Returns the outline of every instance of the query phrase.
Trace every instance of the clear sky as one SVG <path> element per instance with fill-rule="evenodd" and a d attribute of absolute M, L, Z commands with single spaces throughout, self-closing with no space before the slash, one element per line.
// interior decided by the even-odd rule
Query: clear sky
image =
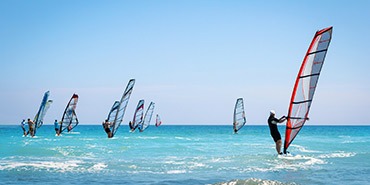
<path fill-rule="evenodd" d="M 82 124 L 102 123 L 114 101 L 119 99 L 130 78 L 136 78 L 136 84 L 124 120 L 125 124 L 132 119 L 134 109 L 139 99 L 145 99 L 147 106 L 150 101 L 156 102 L 155 113 L 159 113 L 166 124 L 231 124 L 234 104 L 237 98 L 244 97 L 248 124 L 265 124 L 270 110 L 274 108 L 278 116 L 287 114 L 291 93 L 301 62 L 315 32 L 326 27 L 333 26 L 333 37 L 320 78 L 310 113 L 310 120 L 307 124 L 315 125 L 338 124 L 370 124 L 370 1 L 324 1 L 320 0 L 294 1 L 247 1 L 187 0 L 181 1 L 137 0 L 127 1 L 65 0 L 61 1 L 37 0 L 33 1 L 23 0 L 1 0 L 0 5 L 0 104 L 0 124 L 17 124 L 24 118 L 33 118 L 37 111 L 44 92 L 49 90 L 54 101 L 45 118 L 47 124 L 61 118 L 66 105 L 73 93 L 77 93 L 80 97 L 77 107 L 77 114 Z"/>

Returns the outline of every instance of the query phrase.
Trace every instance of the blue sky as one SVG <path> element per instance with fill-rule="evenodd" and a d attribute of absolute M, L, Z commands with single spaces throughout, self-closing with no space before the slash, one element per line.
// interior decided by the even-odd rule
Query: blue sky
<path fill-rule="evenodd" d="M 275 109 L 278 115 L 287 114 L 292 88 L 302 60 L 315 31 L 333 25 L 333 37 L 320 78 L 310 113 L 310 120 L 307 124 L 315 125 L 334 124 L 370 124 L 370 66 L 368 54 L 370 50 L 370 1 L 364 1 L 260 1 L 112 1 L 4 1 L 0 2 L 0 61 L 1 65 L 0 82 L 0 124 L 18 123 L 24 118 L 33 118 L 37 111 L 44 92 L 50 90 L 54 102 L 45 118 L 46 122 L 50 123 L 55 119 L 61 119 L 63 110 L 73 93 L 79 94 L 80 98 L 77 108 L 78 119 L 83 123 L 99 123 L 105 119 L 113 102 L 119 99 L 129 79 L 134 77 L 137 81 L 124 119 L 125 123 L 132 119 L 134 109 L 139 99 L 145 99 L 147 106 L 150 101 L 156 102 L 155 113 L 160 113 L 163 123 L 174 124 L 231 124 L 234 103 L 238 97 L 244 97 L 247 120 L 249 124 L 266 124 L 269 109 Z"/>

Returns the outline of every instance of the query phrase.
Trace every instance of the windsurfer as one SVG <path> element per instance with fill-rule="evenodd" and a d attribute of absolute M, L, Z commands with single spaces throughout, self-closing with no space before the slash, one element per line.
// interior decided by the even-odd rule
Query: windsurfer
<path fill-rule="evenodd" d="M 35 131 L 34 133 L 35 124 L 32 120 L 31 121 L 29 117 L 27 121 L 29 128 L 29 132 L 32 138 L 33 136 L 34 138 L 34 135 Z"/>
<path fill-rule="evenodd" d="M 281 136 L 278 130 L 277 124 L 280 123 L 284 122 L 286 120 L 286 116 L 283 116 L 279 119 L 275 118 L 275 111 L 271 110 L 270 113 L 270 115 L 268 119 L 268 123 L 270 131 L 270 133 L 272 137 L 273 138 L 276 145 L 276 150 L 278 154 L 282 154 L 281 149 L 282 144 L 281 137 Z"/>
<path fill-rule="evenodd" d="M 108 136 L 108 138 L 112 138 L 113 136 L 113 135 L 110 128 L 111 124 L 107 119 L 103 122 L 103 127 Z"/>
<path fill-rule="evenodd" d="M 23 131 L 24 136 L 27 136 L 28 134 L 28 133 L 25 128 L 26 122 L 25 124 L 25 119 L 23 119 L 21 123 L 21 127 Z"/>
<path fill-rule="evenodd" d="M 133 125 L 133 122 L 131 120 L 129 123 L 130 130 L 132 133 L 135 129 Z"/>
<path fill-rule="evenodd" d="M 55 120 L 54 125 L 56 133 L 56 135 L 60 136 L 58 135 L 60 135 L 59 132 L 60 124 L 56 121 L 58 120 Z"/>
<path fill-rule="evenodd" d="M 237 134 L 238 129 L 237 131 L 236 127 L 236 122 L 233 124 L 234 134 Z"/>

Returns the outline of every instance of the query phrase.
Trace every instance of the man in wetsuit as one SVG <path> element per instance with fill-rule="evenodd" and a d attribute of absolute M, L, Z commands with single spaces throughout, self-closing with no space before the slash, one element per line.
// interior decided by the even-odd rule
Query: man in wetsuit
<path fill-rule="evenodd" d="M 282 154 L 281 149 L 282 144 L 281 137 L 281 136 L 278 130 L 277 124 L 280 123 L 284 122 L 286 120 L 286 116 L 283 116 L 279 119 L 275 118 L 275 111 L 271 110 L 270 113 L 270 115 L 268 119 L 268 123 L 270 131 L 270 133 L 272 137 L 273 138 L 276 145 L 276 150 L 278 154 Z"/>
<path fill-rule="evenodd" d="M 31 137 L 34 137 L 35 132 L 34 128 L 35 130 L 35 124 L 32 120 L 31 121 L 29 117 L 27 120 L 27 122 L 29 126 L 29 132 Z"/>
<path fill-rule="evenodd" d="M 110 128 L 111 127 L 111 123 L 106 119 L 103 123 L 104 124 L 102 124 L 104 129 L 108 136 L 108 138 L 112 138 L 113 136 L 113 135 Z"/>
<path fill-rule="evenodd" d="M 27 132 L 25 128 L 26 124 L 25 119 L 23 119 L 21 123 L 21 127 L 23 131 L 24 136 L 27 136 L 28 134 L 28 130 Z"/>
<path fill-rule="evenodd" d="M 55 120 L 54 124 L 56 135 L 59 136 L 60 135 L 59 131 L 60 125 L 57 121 L 58 120 Z"/>
<path fill-rule="evenodd" d="M 135 128 L 134 129 L 133 122 L 131 121 L 129 122 L 130 132 L 133 132 Z"/>

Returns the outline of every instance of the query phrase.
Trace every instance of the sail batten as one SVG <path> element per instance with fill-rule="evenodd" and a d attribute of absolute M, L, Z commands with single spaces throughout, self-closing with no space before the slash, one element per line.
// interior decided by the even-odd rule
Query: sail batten
<path fill-rule="evenodd" d="M 296 80 L 293 90 L 288 111 L 287 123 L 286 128 L 284 148 L 284 153 L 286 153 L 288 148 L 291 143 L 295 138 L 305 123 L 308 119 L 309 112 L 320 74 L 332 36 L 332 26 L 327 28 L 323 29 L 316 32 L 312 41 L 307 51 L 298 74 Z"/>
<path fill-rule="evenodd" d="M 308 55 L 310 55 L 322 52 L 326 52 L 327 50 L 328 49 L 323 49 L 325 50 L 316 51 L 308 53 Z"/>

